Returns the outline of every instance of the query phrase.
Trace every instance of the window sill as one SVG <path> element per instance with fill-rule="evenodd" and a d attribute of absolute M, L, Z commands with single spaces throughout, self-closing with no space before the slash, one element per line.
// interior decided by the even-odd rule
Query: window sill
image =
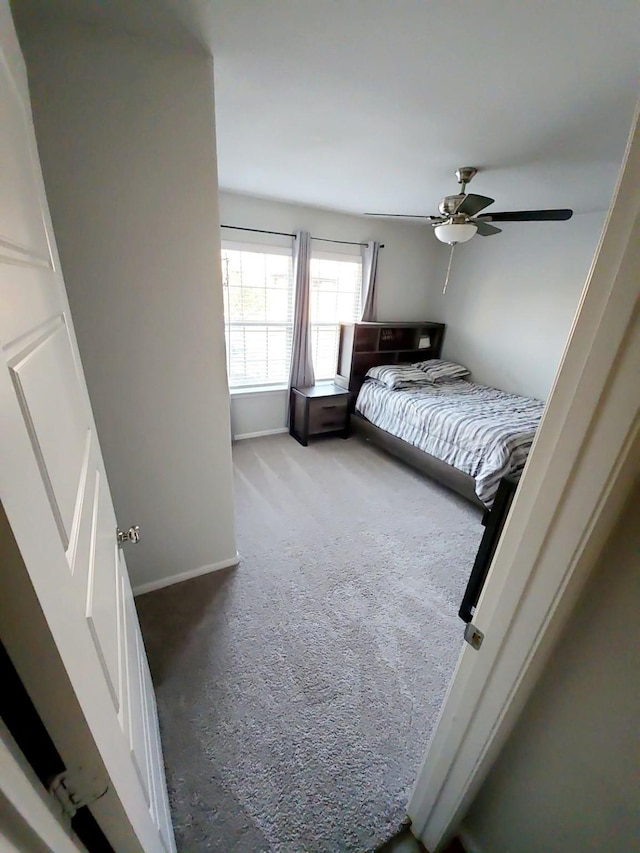
<path fill-rule="evenodd" d="M 268 393 L 280 393 L 288 391 L 288 385 L 269 385 L 267 386 L 251 386 L 231 388 L 229 392 L 231 397 L 242 396 L 262 395 Z"/>
<path fill-rule="evenodd" d="M 281 385 L 249 386 L 232 388 L 228 389 L 231 397 L 260 395 L 270 393 L 280 393 L 288 391 L 288 385 L 283 384 Z M 316 381 L 316 385 L 324 386 L 334 384 L 334 379 L 322 379 Z"/>

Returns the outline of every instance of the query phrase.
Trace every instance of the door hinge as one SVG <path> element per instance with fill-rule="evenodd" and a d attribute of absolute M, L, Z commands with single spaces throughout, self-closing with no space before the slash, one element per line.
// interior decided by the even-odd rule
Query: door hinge
<path fill-rule="evenodd" d="M 66 770 L 55 776 L 49 785 L 49 792 L 59 804 L 64 815 L 69 818 L 73 818 L 80 807 L 89 805 L 102 797 L 108 789 L 108 784 L 104 780 L 86 773 L 81 767 L 75 770 Z"/>
<path fill-rule="evenodd" d="M 484 633 L 470 622 L 466 624 L 464 632 L 464 640 L 476 650 L 480 649 L 480 648 L 484 639 Z"/>

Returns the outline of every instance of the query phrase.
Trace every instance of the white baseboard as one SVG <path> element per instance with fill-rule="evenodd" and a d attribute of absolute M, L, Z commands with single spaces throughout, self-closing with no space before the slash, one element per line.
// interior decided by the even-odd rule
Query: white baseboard
<path fill-rule="evenodd" d="M 206 574 L 238 565 L 241 556 L 237 553 L 235 557 L 178 574 L 153 581 L 134 587 L 133 592 L 134 596 L 140 595 L 157 590 L 178 583 Z"/>
<path fill-rule="evenodd" d="M 279 428 L 255 432 L 237 435 L 234 436 L 233 439 L 235 441 L 279 434 L 289 432 L 288 427 L 281 427 Z"/>

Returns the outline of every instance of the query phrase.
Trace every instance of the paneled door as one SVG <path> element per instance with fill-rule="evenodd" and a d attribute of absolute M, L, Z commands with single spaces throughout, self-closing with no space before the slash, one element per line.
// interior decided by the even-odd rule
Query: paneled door
<path fill-rule="evenodd" d="M 174 853 L 175 845 L 169 814 L 154 694 L 122 549 L 118 546 L 115 515 L 81 364 L 46 201 L 32 121 L 25 70 L 7 0 L 0 0 L 0 350 L 0 499 L 50 633 L 103 766 L 105 785 L 126 818 L 128 833 L 102 827 L 118 853 Z M 77 769 L 83 766 L 83 754 L 76 757 Z"/>

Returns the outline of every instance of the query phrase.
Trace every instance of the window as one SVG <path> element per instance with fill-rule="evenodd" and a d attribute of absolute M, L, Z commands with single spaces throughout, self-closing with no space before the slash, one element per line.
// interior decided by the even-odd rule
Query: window
<path fill-rule="evenodd" d="M 339 337 L 339 323 L 344 322 L 354 322 L 359 319 L 361 292 L 362 263 L 360 257 L 319 253 L 314 253 L 311 262 L 311 326 L 314 372 L 317 380 L 333 379 L 336 371 Z"/>
<path fill-rule="evenodd" d="M 292 253 L 290 248 L 231 243 L 224 243 L 222 249 L 222 265 L 227 363 L 230 389 L 287 384 L 289 375 L 293 327 L 293 287 Z M 333 379 L 336 371 L 340 322 L 355 322 L 359 317 L 362 265 L 360 257 L 340 254 L 314 253 L 311 262 L 310 310 L 312 350 L 315 376 L 318 381 Z"/>
<path fill-rule="evenodd" d="M 230 244 L 224 244 L 222 250 L 222 269 L 228 375 L 231 388 L 284 384 L 288 382 L 293 326 L 293 290 L 291 249 L 285 248 Z"/>

